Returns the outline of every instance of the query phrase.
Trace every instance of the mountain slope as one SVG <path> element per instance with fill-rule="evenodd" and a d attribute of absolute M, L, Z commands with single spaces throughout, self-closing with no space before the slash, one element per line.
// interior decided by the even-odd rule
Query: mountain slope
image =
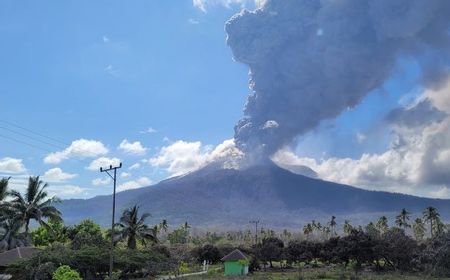
<path fill-rule="evenodd" d="M 117 195 L 117 210 L 119 214 L 123 208 L 136 204 L 143 210 L 151 213 L 153 222 L 158 222 L 162 219 L 167 219 L 170 224 L 180 224 L 186 221 L 197 226 L 220 227 L 240 227 L 247 224 L 250 219 L 260 219 L 269 227 L 299 227 L 305 222 L 314 219 L 326 222 L 332 214 L 341 219 L 349 219 L 356 223 L 365 223 L 384 214 L 392 217 L 403 207 L 419 215 L 425 207 L 432 206 L 438 208 L 445 218 L 450 209 L 450 200 L 444 200 L 423 198 L 406 195 L 383 192 L 368 191 L 353 187 L 315 179 L 292 173 L 273 164 L 254 166 L 244 170 L 224 169 L 208 167 L 192 173 L 163 181 L 155 185 L 139 189 L 122 192 Z M 84 218 L 89 217 L 104 225 L 110 224 L 111 208 L 111 196 L 100 196 L 86 200 L 66 200 L 59 206 L 67 223 L 74 223 Z"/>

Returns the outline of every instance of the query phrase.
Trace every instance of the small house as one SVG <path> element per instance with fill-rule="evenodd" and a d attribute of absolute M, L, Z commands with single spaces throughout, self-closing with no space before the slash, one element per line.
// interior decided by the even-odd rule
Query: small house
<path fill-rule="evenodd" d="M 225 276 L 233 276 L 246 275 L 248 274 L 249 262 L 248 258 L 243 254 L 240 250 L 236 249 L 229 254 L 225 256 L 220 260 L 224 262 L 225 272 Z"/>

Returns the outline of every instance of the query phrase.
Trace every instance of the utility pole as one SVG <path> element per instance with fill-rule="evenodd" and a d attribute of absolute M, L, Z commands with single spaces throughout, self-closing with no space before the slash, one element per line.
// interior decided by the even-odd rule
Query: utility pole
<path fill-rule="evenodd" d="M 102 169 L 104 168 L 100 167 L 100 172 L 105 172 L 112 178 L 113 182 L 113 194 L 112 215 L 111 236 L 110 259 L 109 278 L 111 280 L 112 280 L 113 264 L 113 260 L 114 240 L 114 234 L 115 214 L 115 199 L 116 193 L 117 173 L 117 169 L 119 169 L 122 167 L 122 163 L 120 163 L 119 166 L 114 167 L 111 165 L 106 169 Z M 110 171 L 113 171 L 113 175 L 111 175 Z"/>
<path fill-rule="evenodd" d="M 255 224 L 255 245 L 259 244 L 258 243 L 258 225 L 260 221 L 258 220 L 251 220 L 253 221 L 249 221 L 249 223 L 254 224 Z"/>

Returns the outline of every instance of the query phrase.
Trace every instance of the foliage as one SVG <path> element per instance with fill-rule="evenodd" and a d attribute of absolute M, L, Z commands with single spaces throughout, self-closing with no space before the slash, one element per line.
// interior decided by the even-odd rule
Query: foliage
<path fill-rule="evenodd" d="M 47 225 L 42 218 L 51 218 L 55 220 L 61 220 L 61 213 L 52 205 L 59 200 L 55 197 L 48 198 L 48 194 L 45 190 L 49 185 L 40 180 L 39 176 L 35 177 L 30 177 L 29 180 L 26 192 L 24 195 L 14 190 L 10 192 L 11 198 L 12 196 L 11 207 L 14 209 L 16 218 L 23 221 L 25 225 L 25 233 L 29 233 L 29 224 L 31 220 L 37 220 L 40 224 Z"/>
<path fill-rule="evenodd" d="M 264 238 L 261 244 L 258 244 L 255 248 L 256 254 L 258 258 L 259 259 L 264 262 L 269 262 L 271 268 L 272 266 L 273 268 L 273 261 L 278 261 L 282 259 L 283 253 L 284 244 L 282 240 L 278 238 L 274 237 L 270 237 L 268 238 Z"/>
<path fill-rule="evenodd" d="M 120 239 L 127 239 L 127 249 L 136 249 L 137 241 L 139 241 L 145 246 L 147 242 L 151 242 L 156 243 L 157 241 L 156 236 L 157 232 L 157 228 L 150 228 L 145 224 L 145 220 L 151 215 L 148 213 L 144 213 L 139 218 L 139 207 L 135 205 L 135 206 L 124 210 L 119 222 L 115 225 L 120 228 L 120 234 L 119 232 Z"/>
<path fill-rule="evenodd" d="M 199 262 L 201 263 L 205 260 L 213 264 L 217 263 L 219 262 L 221 258 L 221 254 L 219 248 L 215 246 L 210 244 L 205 244 L 207 245 L 197 247 L 192 250 L 192 254 L 195 259 Z"/>
<path fill-rule="evenodd" d="M 57 242 L 63 243 L 67 241 L 68 237 L 67 236 L 67 229 L 64 225 L 62 221 L 58 220 L 49 219 L 46 226 L 41 225 L 41 226 L 31 232 L 32 241 L 35 246 L 47 246 L 52 243 Z"/>
<path fill-rule="evenodd" d="M 56 270 L 53 274 L 53 280 L 82 280 L 82 279 L 77 271 L 70 268 L 70 266 L 64 265 L 59 267 Z"/>

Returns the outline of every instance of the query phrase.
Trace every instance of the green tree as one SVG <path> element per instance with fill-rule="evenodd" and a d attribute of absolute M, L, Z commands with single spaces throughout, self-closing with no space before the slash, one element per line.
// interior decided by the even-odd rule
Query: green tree
<path fill-rule="evenodd" d="M 11 191 L 11 196 L 12 198 L 11 205 L 17 216 L 25 225 L 25 233 L 28 234 L 30 220 L 35 220 L 42 224 L 46 225 L 42 218 L 50 218 L 56 220 L 62 220 L 61 213 L 52 205 L 59 200 L 55 197 L 49 198 L 47 193 L 45 190 L 48 186 L 48 184 L 42 182 L 38 176 L 35 177 L 30 177 L 29 180 L 27 190 L 24 196 L 20 193 L 16 191 Z"/>
<path fill-rule="evenodd" d="M 164 219 L 160 222 L 159 227 L 159 228 L 165 232 L 167 232 L 168 228 L 168 223 L 166 219 Z"/>
<path fill-rule="evenodd" d="M 57 242 L 63 243 L 67 241 L 68 238 L 67 233 L 67 229 L 64 225 L 62 221 L 58 220 L 49 219 L 46 226 L 41 226 L 31 232 L 32 241 L 35 246 L 47 246 L 52 243 Z"/>
<path fill-rule="evenodd" d="M 411 213 L 409 212 L 404 208 L 400 211 L 400 212 L 398 216 L 396 216 L 396 218 L 395 222 L 398 227 L 402 228 L 406 231 L 407 228 L 411 227 L 410 223 L 409 225 L 409 221 Z"/>
<path fill-rule="evenodd" d="M 349 235 L 352 231 L 354 229 L 352 225 L 350 224 L 349 220 L 345 220 L 344 222 L 343 229 L 344 234 Z"/>
<path fill-rule="evenodd" d="M 135 205 L 131 208 L 125 209 L 120 219 L 120 222 L 115 225 L 119 227 L 120 235 L 120 239 L 127 239 L 127 249 L 136 249 L 137 240 L 141 241 L 145 245 L 148 241 L 157 243 L 156 232 L 145 224 L 145 219 L 151 215 L 149 213 L 145 213 L 139 216 L 139 207 Z"/>
<path fill-rule="evenodd" d="M 8 187 L 9 179 L 11 178 L 4 178 L 0 179 L 0 222 L 6 219 L 8 215 L 9 204 L 6 200 L 6 199 L 9 194 Z"/>
<path fill-rule="evenodd" d="M 440 215 L 437 210 L 437 209 L 431 206 L 430 206 L 426 208 L 423 213 L 423 217 L 424 221 L 429 223 L 430 225 L 430 236 L 433 237 L 434 235 L 435 228 L 436 228 L 434 224 L 436 224 L 436 223 L 440 217 Z"/>
<path fill-rule="evenodd" d="M 382 233 L 386 233 L 387 232 L 389 228 L 388 224 L 388 220 L 386 216 L 381 216 L 377 222 L 376 226 L 378 230 Z"/>
<path fill-rule="evenodd" d="M 334 215 L 331 218 L 330 223 L 329 221 L 329 226 L 331 230 L 331 233 L 334 237 L 336 235 L 336 231 L 335 229 L 337 225 L 336 218 Z"/>
<path fill-rule="evenodd" d="M 77 271 L 73 269 L 69 266 L 68 265 L 65 265 L 58 267 L 54 273 L 53 274 L 53 280 L 82 280 L 81 276 L 80 275 Z"/>
<path fill-rule="evenodd" d="M 311 224 L 309 223 L 307 224 L 303 227 L 303 232 L 306 237 L 309 238 L 310 234 L 313 232 L 313 228 Z"/>
<path fill-rule="evenodd" d="M 421 241 L 423 240 L 425 236 L 426 230 L 425 224 L 421 218 L 416 218 L 412 226 L 414 237 L 416 241 Z"/>
<path fill-rule="evenodd" d="M 14 248 L 19 247 L 29 246 L 31 243 L 28 234 L 23 233 L 19 232 L 23 225 L 20 220 L 11 218 L 5 220 L 0 223 L 0 228 L 2 228 L 3 232 L 0 236 L 0 252 L 5 250 L 9 250 Z"/>

